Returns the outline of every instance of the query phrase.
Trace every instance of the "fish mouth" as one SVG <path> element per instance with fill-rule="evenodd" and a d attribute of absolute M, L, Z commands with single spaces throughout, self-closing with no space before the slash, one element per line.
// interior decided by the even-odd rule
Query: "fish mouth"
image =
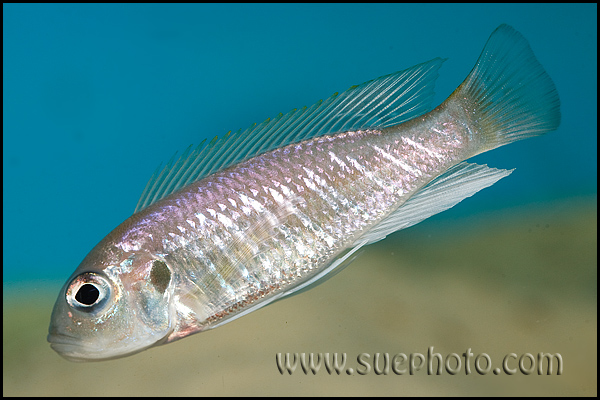
<path fill-rule="evenodd" d="M 67 360 L 77 362 L 90 362 L 103 361 L 126 357 L 145 350 L 158 344 L 165 341 L 166 337 L 154 342 L 149 343 L 145 346 L 130 350 L 126 350 L 122 348 L 109 349 L 103 346 L 91 346 L 81 342 L 77 337 L 62 333 L 49 333 L 46 340 L 50 343 L 51 348 L 61 356 Z"/>
<path fill-rule="evenodd" d="M 60 333 L 49 333 L 47 337 L 47 341 L 51 344 L 51 347 L 58 346 L 66 346 L 81 347 L 77 343 L 77 337 L 66 334 Z"/>
<path fill-rule="evenodd" d="M 124 357 L 142 350 L 142 349 L 128 353 L 116 352 L 110 352 L 105 349 L 95 349 L 75 343 L 68 337 L 57 335 L 49 335 L 48 340 L 52 349 L 58 353 L 62 357 L 69 361 L 80 362 L 90 362 L 110 360 L 112 359 Z"/>
<path fill-rule="evenodd" d="M 47 340 L 50 344 L 51 348 L 64 358 L 71 361 L 78 361 L 80 362 L 93 360 L 94 359 L 89 357 L 93 354 L 85 347 L 78 343 L 78 341 L 76 337 L 64 334 L 51 333 L 47 336 Z"/>

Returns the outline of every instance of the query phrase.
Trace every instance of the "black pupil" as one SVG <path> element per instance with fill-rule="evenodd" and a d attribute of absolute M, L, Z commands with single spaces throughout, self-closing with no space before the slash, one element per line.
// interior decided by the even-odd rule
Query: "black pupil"
<path fill-rule="evenodd" d="M 90 284 L 85 284 L 80 287 L 75 296 L 75 299 L 80 303 L 84 305 L 88 305 L 88 306 L 93 304 L 98 300 L 100 292 L 94 285 Z"/>

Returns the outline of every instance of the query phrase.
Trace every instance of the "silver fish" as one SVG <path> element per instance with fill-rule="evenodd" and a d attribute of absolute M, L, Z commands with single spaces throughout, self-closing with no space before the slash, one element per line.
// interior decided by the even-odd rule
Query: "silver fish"
<path fill-rule="evenodd" d="M 493 32 L 471 73 L 446 101 L 428 113 L 437 72 L 443 61 L 438 58 L 354 87 L 307 108 L 296 109 L 259 124 L 187 150 L 182 156 L 154 174 L 142 195 L 133 215 L 105 237 L 85 258 L 61 290 L 53 310 L 48 338 L 52 348 L 67 359 L 78 361 L 107 359 L 125 356 L 219 326 L 284 297 L 314 285 L 331 272 L 345 266 L 360 248 L 449 208 L 512 172 L 464 162 L 467 158 L 509 143 L 556 129 L 560 122 L 559 99 L 555 86 L 520 33 L 503 24 Z"/>

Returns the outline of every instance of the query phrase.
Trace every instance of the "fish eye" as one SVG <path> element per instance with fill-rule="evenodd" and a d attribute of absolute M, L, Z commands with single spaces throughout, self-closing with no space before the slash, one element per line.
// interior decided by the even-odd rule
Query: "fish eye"
<path fill-rule="evenodd" d="M 80 287 L 75 296 L 75 298 L 79 303 L 90 306 L 94 304 L 98 300 L 100 293 L 98 289 L 92 284 L 85 284 Z"/>
<path fill-rule="evenodd" d="M 72 280 L 67 289 L 66 294 L 66 300 L 71 307 L 77 310 L 89 313 L 98 311 L 104 308 L 111 294 L 111 286 L 107 278 L 95 273 L 83 273 Z"/>

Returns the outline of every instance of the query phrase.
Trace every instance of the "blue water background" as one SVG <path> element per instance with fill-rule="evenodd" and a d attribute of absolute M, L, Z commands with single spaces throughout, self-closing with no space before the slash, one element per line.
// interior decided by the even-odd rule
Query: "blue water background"
<path fill-rule="evenodd" d="M 157 166 L 188 146 L 308 104 L 363 82 L 439 56 L 450 58 L 443 65 L 436 86 L 435 105 L 443 101 L 470 71 L 491 32 L 501 23 L 511 24 L 527 38 L 540 61 L 557 85 L 562 105 L 562 123 L 558 131 L 483 154 L 472 160 L 500 168 L 517 168 L 510 177 L 434 218 L 459 222 L 464 215 L 528 204 L 543 204 L 597 194 L 597 8 L 596 4 L 418 5 L 54 5 L 3 4 L 3 284 L 35 280 L 64 281 L 97 242 L 131 214 L 148 179 Z"/>

